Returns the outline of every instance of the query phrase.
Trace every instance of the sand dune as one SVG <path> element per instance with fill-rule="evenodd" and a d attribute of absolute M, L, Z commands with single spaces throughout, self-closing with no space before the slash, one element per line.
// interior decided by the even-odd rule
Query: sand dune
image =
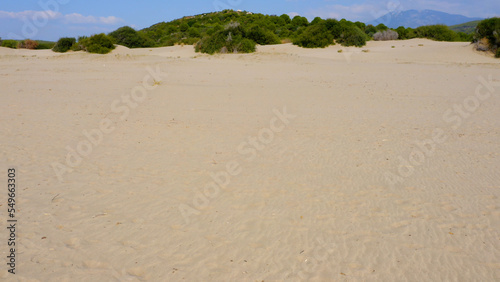
<path fill-rule="evenodd" d="M 476 51 L 467 43 L 447 43 L 419 40 L 372 42 L 362 48 L 347 48 L 338 45 L 323 49 L 304 49 L 291 45 L 260 46 L 255 54 L 206 55 L 195 53 L 191 46 L 131 50 L 121 46 L 108 55 L 0 49 L 1 125 L 2 183 L 7 183 L 7 168 L 16 167 L 18 236 L 16 278 L 22 281 L 341 281 L 500 281 L 500 61 Z M 0 249 L 4 258 L 9 254 L 6 239 Z M 1 271 L 0 278 L 13 278 L 5 271 Z M 6 210 L 5 190 L 0 206 Z M 4 227 L 0 237 L 9 238 Z"/>

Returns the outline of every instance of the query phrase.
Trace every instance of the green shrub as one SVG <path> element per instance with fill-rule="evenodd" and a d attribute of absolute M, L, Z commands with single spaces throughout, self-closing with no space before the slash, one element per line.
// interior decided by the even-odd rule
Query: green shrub
<path fill-rule="evenodd" d="M 196 38 L 197 38 L 201 37 L 201 33 L 200 32 L 197 28 L 193 27 L 190 27 L 187 31 L 189 37 Z"/>
<path fill-rule="evenodd" d="M 244 29 L 242 27 L 238 22 L 232 22 L 227 25 L 225 29 L 217 32 L 210 36 L 205 37 L 197 43 L 195 48 L 196 52 L 201 52 L 210 54 L 219 53 L 229 53 L 227 52 L 236 53 L 245 53 L 254 52 L 256 44 L 252 39 L 246 38 L 246 34 Z"/>
<path fill-rule="evenodd" d="M 352 46 L 361 47 L 365 45 L 366 45 L 366 41 L 370 38 L 362 31 L 356 26 L 346 26 L 348 27 L 344 27 L 342 32 L 338 39 L 337 37 L 336 40 L 337 42 L 344 46 Z"/>
<path fill-rule="evenodd" d="M 460 38 L 457 34 L 457 33 L 452 30 L 447 26 L 443 25 L 432 25 L 428 26 L 422 26 L 415 29 L 415 32 L 418 38 L 426 38 L 438 41 L 458 41 L 461 39 Z"/>
<path fill-rule="evenodd" d="M 13 48 L 13 49 L 17 48 L 18 42 L 19 41 L 13 40 L 3 40 L 2 43 L 2 47 Z"/>
<path fill-rule="evenodd" d="M 311 23 L 309 24 L 314 25 L 321 23 L 323 20 L 323 19 L 319 17 L 315 17 Z"/>
<path fill-rule="evenodd" d="M 474 36 L 472 35 L 474 34 L 469 34 L 462 32 L 457 32 L 458 37 L 458 41 L 465 42 L 470 42 L 472 41 Z"/>
<path fill-rule="evenodd" d="M 366 27 L 366 24 L 358 21 L 354 23 L 361 31 L 365 31 Z"/>
<path fill-rule="evenodd" d="M 371 37 L 377 32 L 377 28 L 374 26 L 370 24 L 365 27 L 365 30 L 364 30 L 367 35 Z"/>
<path fill-rule="evenodd" d="M 292 20 L 291 19 L 289 15 L 287 14 L 283 14 L 279 17 L 282 18 L 284 20 L 285 24 L 290 24 Z"/>
<path fill-rule="evenodd" d="M 83 37 L 79 38 L 78 45 L 79 45 L 76 49 L 84 50 L 90 53 L 106 54 L 112 51 L 115 47 L 113 44 L 112 38 L 108 36 L 103 33 L 97 34 L 90 37 Z"/>
<path fill-rule="evenodd" d="M 128 26 L 124 26 L 108 34 L 114 41 L 117 44 L 125 46 L 129 48 L 134 48 L 153 47 L 154 43 L 152 39 L 148 38 L 146 34 L 138 32 L 134 29 Z"/>
<path fill-rule="evenodd" d="M 377 31 L 384 31 L 389 29 L 387 26 L 382 23 L 378 24 L 376 27 Z"/>
<path fill-rule="evenodd" d="M 64 37 L 66 38 L 60 38 L 52 49 L 55 52 L 59 52 L 63 53 L 68 51 L 76 42 L 76 39 L 74 38 Z"/>
<path fill-rule="evenodd" d="M 312 25 L 307 28 L 304 32 L 293 41 L 293 44 L 297 45 L 301 47 L 310 48 L 323 48 L 333 44 L 333 36 L 327 28 L 325 24 L 315 24 L 317 25 Z"/>
<path fill-rule="evenodd" d="M 296 30 L 300 27 L 307 27 L 309 23 L 307 19 L 308 18 L 302 17 L 297 15 L 292 19 L 291 24 L 294 30 Z"/>
<path fill-rule="evenodd" d="M 497 50 L 495 56 L 496 58 L 500 58 L 500 48 L 497 48 Z"/>
<path fill-rule="evenodd" d="M 246 37 L 261 45 L 280 44 L 280 40 L 278 36 L 272 32 L 261 27 L 257 25 L 252 25 L 249 29 L 246 34 Z"/>
<path fill-rule="evenodd" d="M 186 32 L 190 27 L 187 23 L 182 23 L 179 28 L 180 28 L 181 33 L 182 32 Z"/>
<path fill-rule="evenodd" d="M 37 48 L 38 50 L 47 49 L 52 49 L 55 45 L 56 43 L 55 42 L 45 41 L 38 41 L 39 44 Z"/>
<path fill-rule="evenodd" d="M 256 43 L 253 41 L 247 38 L 243 38 L 237 47 L 237 51 L 243 53 L 251 53 L 256 51 Z"/>
<path fill-rule="evenodd" d="M 497 49 L 500 45 L 500 18 L 491 18 L 482 21 L 478 24 L 474 38 L 476 41 L 483 38 L 487 38 L 491 49 Z"/>
<path fill-rule="evenodd" d="M 88 37 L 86 36 L 81 36 L 80 38 L 79 36 L 77 42 L 72 45 L 70 49 L 70 50 L 75 51 L 85 51 L 85 45 L 88 41 Z"/>
<path fill-rule="evenodd" d="M 402 26 L 401 26 L 396 29 L 396 31 L 400 37 L 397 38 L 402 40 L 415 38 L 416 36 L 414 29 L 410 28 L 406 28 Z"/>

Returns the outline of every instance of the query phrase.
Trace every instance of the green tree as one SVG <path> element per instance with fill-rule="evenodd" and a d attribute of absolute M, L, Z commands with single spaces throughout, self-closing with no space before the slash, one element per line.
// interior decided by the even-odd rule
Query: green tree
<path fill-rule="evenodd" d="M 292 20 L 291 20 L 290 16 L 286 14 L 283 14 L 279 17 L 282 18 L 285 22 L 285 24 L 290 24 Z"/>
<path fill-rule="evenodd" d="M 333 40 L 333 36 L 327 28 L 325 24 L 314 24 L 316 25 L 311 25 L 300 35 L 292 43 L 301 47 L 312 48 L 323 48 L 328 46 L 334 44 Z"/>
<path fill-rule="evenodd" d="M 309 23 L 308 22 L 307 18 L 299 16 L 296 16 L 292 19 L 291 24 L 295 29 L 296 29 L 300 27 L 307 27 Z"/>
<path fill-rule="evenodd" d="M 252 40 L 246 37 L 246 33 L 243 27 L 237 22 L 231 22 L 223 30 L 216 32 L 211 36 L 205 37 L 197 43 L 195 49 L 197 52 L 201 52 L 210 54 L 219 53 L 247 53 L 254 52 L 256 47 L 256 43 Z"/>
<path fill-rule="evenodd" d="M 311 23 L 309 24 L 314 25 L 315 25 L 320 23 L 324 20 L 319 17 L 315 17 Z"/>
<path fill-rule="evenodd" d="M 383 31 L 388 30 L 388 28 L 385 24 L 381 23 L 376 26 L 377 31 Z"/>
<path fill-rule="evenodd" d="M 377 28 L 374 26 L 370 24 L 366 26 L 364 31 L 365 31 L 366 34 L 371 37 L 377 32 Z"/>
<path fill-rule="evenodd" d="M 476 41 L 485 38 L 489 41 L 490 48 L 495 49 L 500 46 L 500 18 L 490 18 L 480 22 L 477 26 L 475 36 L 474 36 Z"/>
<path fill-rule="evenodd" d="M 187 32 L 188 32 L 189 37 L 197 38 L 201 37 L 201 34 L 199 30 L 193 27 L 190 27 Z"/>
<path fill-rule="evenodd" d="M 426 38 L 438 41 L 459 41 L 459 37 L 456 32 L 452 31 L 448 26 L 442 25 L 431 25 L 427 26 L 423 26 L 419 27 L 415 30 L 416 35 L 420 38 Z"/>
<path fill-rule="evenodd" d="M 60 52 L 62 53 L 67 52 L 76 42 L 76 38 L 66 37 L 64 38 L 60 38 L 52 49 L 55 52 Z"/>
<path fill-rule="evenodd" d="M 278 36 L 272 32 L 263 28 L 256 24 L 252 26 L 251 26 L 246 34 L 247 38 L 252 40 L 258 44 L 263 45 L 278 44 L 281 42 Z"/>
<path fill-rule="evenodd" d="M 108 36 L 103 33 L 99 34 L 97 34 L 90 37 L 85 37 L 79 38 L 79 39 L 78 43 L 82 50 L 84 50 L 90 53 L 106 54 L 112 51 L 115 47 L 113 44 L 112 38 Z"/>
<path fill-rule="evenodd" d="M 115 43 L 121 45 L 131 48 L 152 47 L 154 43 L 152 39 L 148 38 L 146 34 L 137 32 L 136 30 L 128 26 L 124 26 L 108 34 L 112 38 L 113 38 Z"/>
<path fill-rule="evenodd" d="M 367 24 L 358 21 L 354 23 L 361 31 L 365 31 L 366 25 Z"/>
<path fill-rule="evenodd" d="M 367 40 L 369 40 L 369 38 L 364 32 L 360 30 L 357 26 L 347 24 L 342 27 L 342 31 L 340 35 L 336 40 L 339 43 L 344 46 L 352 46 L 361 47 L 365 45 Z"/>
<path fill-rule="evenodd" d="M 182 23 L 179 28 L 181 32 L 185 32 L 191 27 L 186 23 Z"/>
<path fill-rule="evenodd" d="M 13 49 L 17 48 L 18 42 L 19 41 L 13 40 L 3 40 L 2 43 L 2 47 L 13 48 Z"/>

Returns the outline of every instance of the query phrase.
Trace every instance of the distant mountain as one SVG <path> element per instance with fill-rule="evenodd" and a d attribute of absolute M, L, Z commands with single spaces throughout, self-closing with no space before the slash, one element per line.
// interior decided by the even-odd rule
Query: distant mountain
<path fill-rule="evenodd" d="M 476 20 L 478 21 L 473 21 L 457 25 L 450 26 L 450 29 L 456 32 L 463 32 L 469 34 L 474 33 L 476 28 L 480 21 L 481 20 Z"/>
<path fill-rule="evenodd" d="M 387 14 L 367 24 L 377 25 L 382 23 L 391 28 L 396 28 L 400 26 L 415 28 L 421 26 L 428 25 L 443 24 L 448 26 L 461 24 L 467 22 L 481 20 L 481 18 L 472 18 L 461 15 L 450 14 L 438 11 L 430 10 L 424 10 L 420 11 L 416 10 L 406 10 L 408 11 L 392 12 Z"/>

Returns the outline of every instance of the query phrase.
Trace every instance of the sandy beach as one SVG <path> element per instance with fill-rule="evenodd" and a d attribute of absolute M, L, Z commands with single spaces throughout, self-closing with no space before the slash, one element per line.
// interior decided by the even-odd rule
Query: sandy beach
<path fill-rule="evenodd" d="M 290 44 L 262 46 L 253 54 L 208 55 L 195 53 L 191 45 L 136 50 L 119 46 L 111 54 L 99 55 L 76 52 L 60 54 L 47 50 L 17 50 L 0 47 L 1 123 L 1 219 L 7 223 L 7 169 L 16 169 L 16 270 L 19 281 L 500 281 L 500 60 L 474 50 L 471 44 L 415 39 L 368 43 L 364 48 L 333 46 L 323 49 L 304 49 Z M 7 268 L 9 229 L 0 230 L 3 270 Z M 0 278 L 9 278 L 7 271 L 0 271 Z"/>

